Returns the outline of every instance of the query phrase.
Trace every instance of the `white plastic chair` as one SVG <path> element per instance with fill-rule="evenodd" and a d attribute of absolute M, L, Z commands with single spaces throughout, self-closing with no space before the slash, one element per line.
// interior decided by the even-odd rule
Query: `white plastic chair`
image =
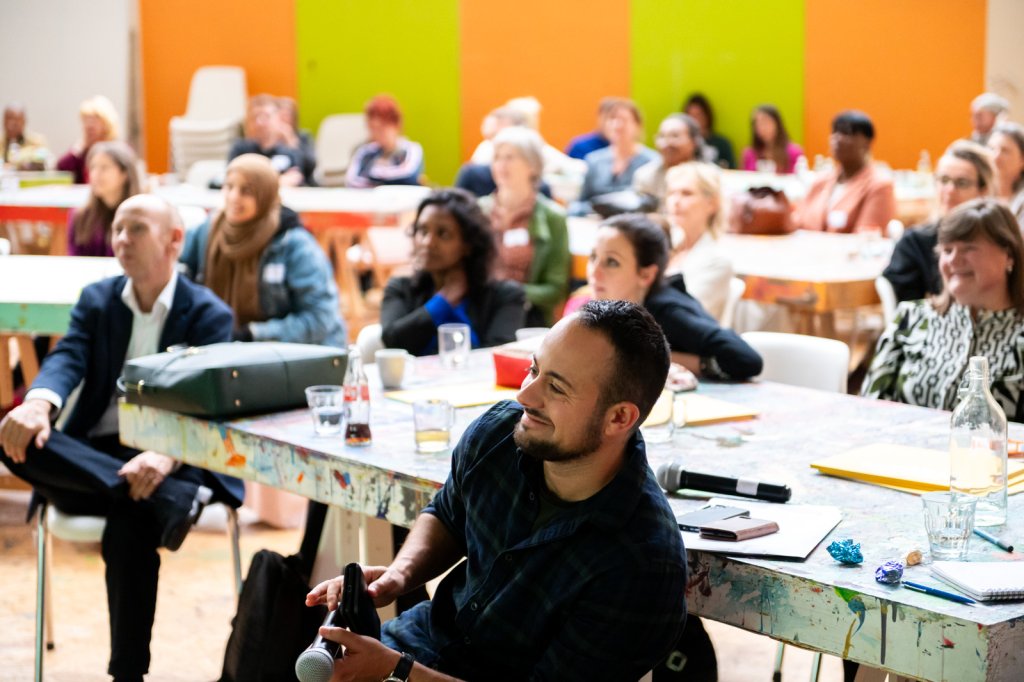
<path fill-rule="evenodd" d="M 891 282 L 885 276 L 880 276 L 875 279 L 875 288 L 881 301 L 884 325 L 887 327 L 894 321 L 896 308 L 899 302 Z"/>
<path fill-rule="evenodd" d="M 338 186 L 344 184 L 345 174 L 354 152 L 357 147 L 367 139 L 368 135 L 364 116 L 360 113 L 329 115 L 321 121 L 316 138 L 316 149 L 317 165 L 314 176 L 318 184 L 325 186 Z"/>
<path fill-rule="evenodd" d="M 196 70 L 191 79 L 188 102 L 185 117 L 191 120 L 208 120 L 229 119 L 242 120 L 246 114 L 247 100 L 247 87 L 245 70 L 241 67 L 233 66 L 206 66 Z"/>
<path fill-rule="evenodd" d="M 375 353 L 385 347 L 382 340 L 382 328 L 380 324 L 375 323 L 366 326 L 361 329 L 357 337 L 356 344 L 360 351 L 363 363 L 375 363 Z"/>
<path fill-rule="evenodd" d="M 86 543 L 100 543 L 106 524 L 105 517 L 66 514 L 44 501 L 37 511 L 36 519 L 37 568 L 35 655 L 35 681 L 42 682 L 44 640 L 46 651 L 54 649 L 52 596 L 50 582 L 52 555 L 52 536 L 69 542 Z M 242 583 L 237 510 L 227 505 L 223 505 L 227 511 L 227 530 L 232 552 L 234 585 L 236 597 L 241 594 Z"/>
<path fill-rule="evenodd" d="M 797 334 L 766 332 L 746 332 L 741 337 L 763 357 L 764 369 L 760 378 L 781 383 L 815 389 L 842 393 L 846 392 L 849 367 L 850 351 L 847 344 L 836 340 Z"/>
<path fill-rule="evenodd" d="M 185 115 L 172 117 L 169 123 L 171 155 L 174 167 L 180 174 L 197 161 L 207 159 L 225 159 L 233 141 L 239 137 L 241 123 L 245 117 L 247 102 L 247 91 L 245 71 L 241 67 L 221 66 L 200 67 L 194 74 L 191 81 L 188 101 Z"/>
<path fill-rule="evenodd" d="M 189 166 L 186 178 L 186 183 L 190 185 L 204 189 L 208 189 L 211 180 L 223 178 L 227 167 L 226 152 L 224 157 L 219 159 L 212 159 L 196 161 Z"/>
<path fill-rule="evenodd" d="M 744 280 L 734 276 L 730 281 L 728 294 L 719 323 L 722 328 L 732 328 L 738 303 L 742 298 L 746 288 L 746 284 Z"/>

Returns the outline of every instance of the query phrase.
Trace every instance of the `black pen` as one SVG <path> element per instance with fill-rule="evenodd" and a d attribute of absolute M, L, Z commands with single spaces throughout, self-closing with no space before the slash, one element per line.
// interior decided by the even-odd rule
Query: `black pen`
<path fill-rule="evenodd" d="M 969 605 L 976 604 L 976 601 L 967 597 L 917 583 L 911 582 L 904 580 L 901 584 L 905 587 L 912 590 L 939 597 L 960 603 Z"/>
<path fill-rule="evenodd" d="M 982 530 L 976 528 L 972 531 L 980 537 L 1002 549 L 1008 552 L 1013 552 L 1014 548 L 1012 545 L 1007 545 L 996 537 Z"/>

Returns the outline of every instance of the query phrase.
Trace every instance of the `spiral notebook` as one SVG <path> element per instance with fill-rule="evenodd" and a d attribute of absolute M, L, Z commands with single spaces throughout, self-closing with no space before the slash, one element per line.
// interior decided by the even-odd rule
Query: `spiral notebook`
<path fill-rule="evenodd" d="M 937 561 L 932 564 L 931 570 L 934 575 L 976 599 L 984 601 L 1013 600 L 1024 600 L 1024 561 L 972 562 Z"/>

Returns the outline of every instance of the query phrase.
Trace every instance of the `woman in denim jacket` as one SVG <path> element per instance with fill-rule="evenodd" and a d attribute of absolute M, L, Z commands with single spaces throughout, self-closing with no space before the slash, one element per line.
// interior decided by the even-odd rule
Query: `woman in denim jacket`
<path fill-rule="evenodd" d="M 297 213 L 281 205 L 278 193 L 278 175 L 267 158 L 254 154 L 245 154 L 234 159 L 228 167 L 223 188 L 225 196 L 224 209 L 213 214 L 208 222 L 187 234 L 180 260 L 189 276 L 210 288 L 235 310 L 237 326 L 232 335 L 235 340 L 277 341 L 344 346 L 347 339 L 345 325 L 339 314 L 338 297 L 331 266 L 316 241 L 302 226 Z"/>

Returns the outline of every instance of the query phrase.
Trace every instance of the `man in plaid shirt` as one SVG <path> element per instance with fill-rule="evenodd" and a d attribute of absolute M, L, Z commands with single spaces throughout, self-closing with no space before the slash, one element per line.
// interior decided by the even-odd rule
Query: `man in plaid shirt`
<path fill-rule="evenodd" d="M 383 643 L 336 628 L 322 628 L 322 634 L 348 647 L 345 657 L 336 662 L 334 680 L 624 680 L 633 682 L 662 661 L 679 637 L 685 620 L 685 552 L 674 517 L 647 463 L 644 442 L 637 431 L 662 391 L 669 366 L 669 351 L 660 327 L 642 307 L 621 301 L 591 301 L 549 331 L 514 402 L 499 403 L 471 425 L 455 449 L 449 479 L 417 521 L 391 566 L 363 568 L 378 607 L 431 579 L 464 558 L 442 581 L 432 601 L 422 603 L 384 625 Z M 306 602 L 336 608 L 341 592 L 340 577 L 318 585 Z"/>

